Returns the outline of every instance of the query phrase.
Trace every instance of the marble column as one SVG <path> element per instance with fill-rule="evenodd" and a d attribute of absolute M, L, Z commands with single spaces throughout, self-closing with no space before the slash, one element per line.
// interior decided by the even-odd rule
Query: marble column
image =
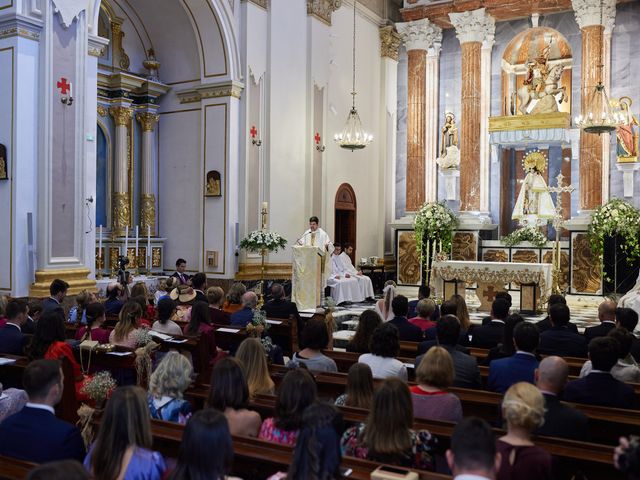
<path fill-rule="evenodd" d="M 483 43 L 488 37 L 492 37 L 495 30 L 495 20 L 483 8 L 472 11 L 448 14 L 461 45 L 462 55 L 461 113 L 460 126 L 460 213 L 479 213 L 481 209 L 481 178 L 479 174 L 481 167 L 482 81 L 482 51 Z"/>
<path fill-rule="evenodd" d="M 572 4 L 576 18 L 582 34 L 581 91 L 581 114 L 587 111 L 588 105 L 588 100 L 598 82 L 605 79 L 605 74 L 601 70 L 600 66 L 604 64 L 603 52 L 605 40 L 604 35 L 605 25 L 611 25 L 615 17 L 615 0 L 572 0 Z M 587 133 L 581 130 L 580 134 L 579 181 L 579 208 L 581 212 L 590 212 L 603 203 L 603 143 L 609 140 L 609 136 Z"/>
<path fill-rule="evenodd" d="M 407 115 L 407 154 L 406 177 L 406 212 L 416 212 L 425 201 L 425 182 L 427 147 L 426 143 L 427 95 L 427 51 L 436 43 L 441 43 L 442 33 L 440 28 L 432 24 L 426 18 L 417 21 L 400 23 L 395 25 L 406 47 L 408 56 L 408 92 Z"/>
<path fill-rule="evenodd" d="M 127 129 L 133 114 L 132 108 L 125 106 L 115 106 L 110 108 L 110 114 L 114 118 L 115 126 L 114 176 L 113 186 L 112 225 L 112 231 L 114 235 L 119 236 L 124 235 L 126 226 L 130 226 L 131 221 L 130 194 L 128 186 L 128 136 Z"/>
<path fill-rule="evenodd" d="M 156 198 L 154 184 L 155 176 L 155 157 L 153 153 L 154 129 L 160 117 L 153 111 L 147 111 L 142 113 L 138 113 L 136 117 L 142 128 L 141 169 L 140 217 L 140 221 L 141 235 L 147 236 L 148 231 L 154 237 L 156 234 Z"/>
<path fill-rule="evenodd" d="M 489 125 L 491 93 L 491 58 L 494 41 L 495 26 L 489 28 L 481 47 L 481 91 L 480 106 L 481 110 L 480 121 L 480 212 L 488 217 L 490 207 L 489 203 L 490 199 L 489 191 L 490 179 L 490 164 Z"/>

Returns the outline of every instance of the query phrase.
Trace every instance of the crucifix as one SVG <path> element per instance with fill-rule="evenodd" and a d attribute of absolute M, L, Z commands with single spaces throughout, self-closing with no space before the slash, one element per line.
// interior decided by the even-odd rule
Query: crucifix
<path fill-rule="evenodd" d="M 560 230 L 564 227 L 565 221 L 563 216 L 562 199 L 562 193 L 572 193 L 575 189 L 571 184 L 563 185 L 564 175 L 560 172 L 556 177 L 557 187 L 547 187 L 547 191 L 551 193 L 556 193 L 556 204 L 555 208 L 556 212 L 552 220 L 552 224 L 555 229 L 555 242 L 553 256 L 553 266 L 552 275 L 553 283 L 552 290 L 554 294 L 563 294 L 560 281 L 562 273 L 561 268 Z"/>

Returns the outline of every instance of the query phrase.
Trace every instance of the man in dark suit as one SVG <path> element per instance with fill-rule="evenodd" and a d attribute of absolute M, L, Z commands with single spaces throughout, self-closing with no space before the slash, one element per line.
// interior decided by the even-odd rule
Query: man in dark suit
<path fill-rule="evenodd" d="M 43 313 L 53 310 L 58 310 L 64 314 L 62 303 L 66 295 L 67 291 L 69 287 L 69 284 L 63 280 L 59 279 L 54 279 L 50 285 L 50 297 L 43 300 L 42 304 L 43 308 Z"/>
<path fill-rule="evenodd" d="M 195 301 L 199 301 L 208 302 L 207 298 L 204 292 L 205 287 L 206 288 L 207 279 L 205 273 L 199 272 L 194 275 L 191 279 L 191 284 L 196 294 Z"/>
<path fill-rule="evenodd" d="M 543 359 L 535 373 L 535 383 L 545 399 L 545 422 L 535 433 L 541 435 L 584 441 L 588 435 L 588 419 L 585 414 L 571 407 L 560 401 L 560 396 L 567 382 L 569 370 L 568 365 L 565 360 L 557 356 L 551 356 Z"/>
<path fill-rule="evenodd" d="M 236 327 L 246 327 L 252 321 L 257 304 L 258 299 L 256 294 L 252 291 L 242 294 L 242 302 L 243 308 L 232 314 L 230 318 L 230 325 Z"/>
<path fill-rule="evenodd" d="M 547 308 L 547 315 L 544 319 L 537 322 L 536 325 L 540 334 L 552 328 L 552 325 L 549 316 L 548 312 L 550 307 L 555 304 L 560 303 L 566 305 L 566 300 L 564 296 L 557 294 L 553 294 L 549 296 Z M 567 328 L 574 333 L 578 333 L 577 327 L 574 323 L 570 322 L 567 324 Z"/>
<path fill-rule="evenodd" d="M 79 430 L 73 425 L 55 417 L 54 406 L 62 399 L 63 383 L 63 375 L 59 360 L 42 360 L 32 361 L 26 368 L 23 377 L 23 383 L 30 400 L 21 411 L 5 419 L 0 425 L 0 454 L 27 461 L 41 463 L 67 459 L 82 461 L 85 455 L 85 448 Z"/>
<path fill-rule="evenodd" d="M 114 281 L 114 282 L 109 283 L 106 289 L 106 301 L 104 302 L 105 312 L 108 315 L 118 315 L 120 312 L 124 304 L 123 298 L 125 298 L 125 291 L 123 286 L 119 283 Z"/>
<path fill-rule="evenodd" d="M 636 397 L 632 387 L 614 378 L 610 372 L 613 366 L 617 364 L 619 345 L 615 339 L 607 336 L 594 338 L 589 344 L 589 358 L 592 363 L 593 370 L 585 377 L 569 382 L 565 388 L 564 401 L 628 409 L 636 408 Z"/>
<path fill-rule="evenodd" d="M 476 417 L 466 417 L 455 426 L 451 437 L 450 448 L 446 452 L 446 459 L 454 479 L 479 480 L 495 480 L 501 464 L 501 455 L 497 452 L 496 439 L 491 426 L 483 419 Z"/>
<path fill-rule="evenodd" d="M 0 330 L 0 353 L 4 353 L 16 355 L 23 355 L 23 351 L 25 344 L 26 337 L 23 335 L 22 328 L 26 322 L 28 314 L 28 305 L 26 301 L 19 299 L 14 299 L 8 303 L 6 309 L 7 323 Z"/>
<path fill-rule="evenodd" d="M 552 305 L 549 309 L 549 316 L 553 327 L 540 335 L 540 341 L 538 349 L 538 353 L 546 355 L 557 355 L 563 357 L 586 357 L 587 353 L 587 344 L 584 336 L 578 334 L 573 332 L 567 327 L 570 317 L 570 312 L 569 308 L 566 304 L 559 303 Z"/>
<path fill-rule="evenodd" d="M 407 318 L 408 306 L 408 299 L 402 295 L 397 295 L 392 302 L 392 310 L 395 317 L 387 323 L 395 325 L 398 328 L 400 341 L 407 341 L 420 342 L 423 338 L 423 333 L 420 328 L 410 323 Z"/>
<path fill-rule="evenodd" d="M 495 347 L 502 339 L 506 319 L 509 313 L 509 304 L 507 300 L 503 298 L 498 298 L 493 301 L 492 306 L 491 315 L 492 321 L 486 324 L 472 329 L 472 335 L 471 346 L 479 348 L 485 348 L 489 349 Z"/>
<path fill-rule="evenodd" d="M 640 339 L 635 335 L 634 331 L 638 323 L 638 313 L 634 310 L 630 308 L 624 308 L 620 307 L 616 309 L 616 326 L 624 328 L 632 334 L 633 338 L 631 349 L 631 354 L 637 363 L 640 361 Z"/>
<path fill-rule="evenodd" d="M 34 334 L 37 323 L 43 311 L 42 304 L 41 300 L 34 300 L 28 303 L 28 314 L 26 322 L 22 326 L 22 334 Z"/>
<path fill-rule="evenodd" d="M 493 360 L 490 364 L 488 382 L 488 389 L 504 394 L 508 390 L 510 386 L 521 381 L 532 383 L 534 382 L 534 373 L 538 365 L 538 361 L 533 353 L 538 346 L 539 338 L 539 334 L 535 325 L 527 322 L 521 322 L 514 328 L 513 339 L 516 350 L 516 352 L 513 356 L 505 358 Z"/>
<path fill-rule="evenodd" d="M 616 308 L 616 304 L 614 301 L 607 299 L 600 304 L 598 308 L 598 317 L 601 323 L 597 326 L 585 328 L 584 335 L 588 344 L 593 338 L 605 336 L 616 326 L 616 318 L 615 314 Z"/>
<path fill-rule="evenodd" d="M 448 314 L 440 318 L 437 327 L 437 337 L 439 345 L 449 352 L 454 365 L 455 375 L 453 386 L 461 388 L 474 388 L 479 389 L 482 385 L 476 358 L 465 353 L 459 350 L 458 340 L 460 335 L 460 324 L 457 318 L 453 315 Z M 416 357 L 415 365 L 417 367 L 422 359 L 423 355 Z"/>
<path fill-rule="evenodd" d="M 495 295 L 495 299 L 501 298 L 507 301 L 509 305 L 509 309 L 511 309 L 512 305 L 512 296 L 506 291 L 498 291 Z M 492 318 L 491 316 L 487 316 L 482 319 L 482 325 L 485 325 L 491 322 Z"/>
<path fill-rule="evenodd" d="M 296 304 L 286 299 L 284 287 L 278 283 L 274 283 L 271 287 L 271 295 L 272 299 L 264 304 L 262 308 L 266 313 L 268 317 L 273 318 L 287 319 L 293 316 L 299 323 L 300 317 Z"/>
<path fill-rule="evenodd" d="M 189 284 L 190 277 L 185 273 L 187 262 L 182 258 L 180 258 L 175 261 L 176 271 L 170 276 L 177 278 L 181 285 L 185 285 Z"/>
<path fill-rule="evenodd" d="M 439 309 L 440 310 L 439 319 L 446 315 L 457 315 L 457 305 L 455 301 L 451 300 L 447 300 L 442 303 Z M 426 340 L 437 340 L 437 331 L 436 327 L 431 327 L 424 332 L 424 336 Z M 464 336 L 464 342 L 461 342 L 461 344 L 466 345 L 468 344 L 468 337 L 465 332 L 461 332 L 461 341 Z"/>

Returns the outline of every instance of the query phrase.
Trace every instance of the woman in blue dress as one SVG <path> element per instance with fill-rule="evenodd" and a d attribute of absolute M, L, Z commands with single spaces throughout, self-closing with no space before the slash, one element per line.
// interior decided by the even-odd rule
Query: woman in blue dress
<path fill-rule="evenodd" d="M 151 376 L 149 386 L 149 393 L 147 397 L 149 410 L 151 418 L 185 424 L 191 414 L 191 406 L 183 397 L 184 391 L 190 386 L 193 369 L 189 360 L 178 352 L 173 351 L 166 354 Z"/>

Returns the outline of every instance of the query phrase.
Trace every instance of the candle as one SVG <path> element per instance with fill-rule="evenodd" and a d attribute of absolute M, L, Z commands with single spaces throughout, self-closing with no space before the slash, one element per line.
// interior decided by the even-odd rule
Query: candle
<path fill-rule="evenodd" d="M 102 258 L 102 254 L 103 238 L 103 227 L 104 226 L 100 225 L 99 230 L 99 248 L 98 255 L 100 259 Z"/>
<path fill-rule="evenodd" d="M 263 211 L 267 211 L 268 207 L 268 202 L 262 202 L 262 209 Z"/>
<path fill-rule="evenodd" d="M 127 255 L 128 245 L 128 239 L 129 229 L 128 224 L 125 228 L 125 241 L 124 252 L 124 256 L 129 256 Z"/>
<path fill-rule="evenodd" d="M 139 227 L 140 226 L 136 225 L 135 230 L 135 251 L 136 263 L 136 267 L 138 267 L 138 259 L 139 235 Z"/>
<path fill-rule="evenodd" d="M 439 243 L 439 253 L 442 253 L 442 240 L 440 240 Z"/>
<path fill-rule="evenodd" d="M 147 236 L 147 249 L 146 253 L 147 259 L 144 260 L 148 261 L 151 256 L 151 234 L 150 225 L 148 225 Z M 151 270 L 150 269 L 151 265 L 150 266 L 150 262 L 148 262 L 147 265 L 147 269 Z"/>
<path fill-rule="evenodd" d="M 430 249 L 430 240 L 428 240 L 427 243 L 426 253 L 427 265 L 427 269 L 429 265 L 429 261 L 430 255 L 429 257 Z"/>
<path fill-rule="evenodd" d="M 73 98 L 73 83 L 70 82 L 69 85 L 69 97 L 72 98 Z"/>

